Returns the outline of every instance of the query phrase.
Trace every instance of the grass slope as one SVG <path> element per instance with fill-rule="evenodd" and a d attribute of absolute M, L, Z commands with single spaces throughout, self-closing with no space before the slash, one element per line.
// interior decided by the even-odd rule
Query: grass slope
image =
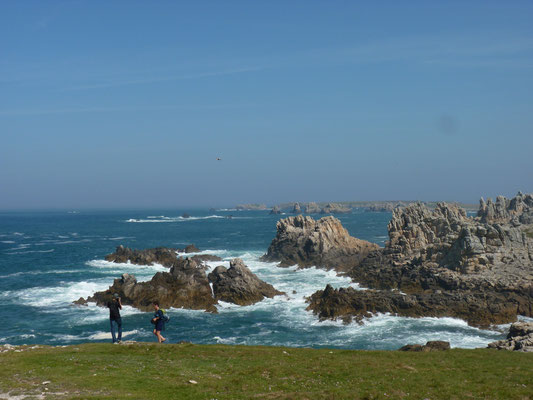
<path fill-rule="evenodd" d="M 187 344 L 163 345 L 143 343 L 116 345 L 99 343 L 64 347 L 19 348 L 20 352 L 11 351 L 0 354 L 0 395 L 38 395 L 47 398 L 122 399 L 458 399 L 533 399 L 533 354 L 509 352 L 485 349 L 469 350 L 453 349 L 445 352 L 415 353 L 388 351 L 359 351 Z"/>

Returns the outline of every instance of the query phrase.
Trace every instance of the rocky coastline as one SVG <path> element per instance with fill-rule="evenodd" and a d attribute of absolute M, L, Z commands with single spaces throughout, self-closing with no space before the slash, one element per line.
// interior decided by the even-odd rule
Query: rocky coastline
<path fill-rule="evenodd" d="M 276 235 L 263 259 L 267 261 L 279 261 L 281 266 L 296 264 L 305 267 L 313 265 L 347 274 L 354 282 L 375 290 L 363 291 L 346 288 L 335 290 L 329 286 L 308 298 L 309 309 L 322 319 L 357 320 L 381 312 L 413 317 L 430 316 L 447 316 L 461 318 L 475 326 L 485 326 L 516 321 L 517 315 L 533 316 L 533 196 L 519 193 L 514 199 L 499 198 L 494 202 L 481 200 L 477 217 L 468 217 L 465 210 L 453 204 L 440 203 L 432 210 L 420 203 L 394 209 L 388 228 L 389 239 L 384 248 L 373 248 L 368 245 L 355 245 L 357 239 L 349 236 L 338 220 L 316 221 L 309 217 L 291 217 L 278 222 Z"/>

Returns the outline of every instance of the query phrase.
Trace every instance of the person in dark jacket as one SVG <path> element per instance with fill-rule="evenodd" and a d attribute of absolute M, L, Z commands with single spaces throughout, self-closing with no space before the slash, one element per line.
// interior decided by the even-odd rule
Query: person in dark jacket
<path fill-rule="evenodd" d="M 161 343 L 167 340 L 164 338 L 161 334 L 162 329 L 163 331 L 164 325 L 164 321 L 163 319 L 164 315 L 162 311 L 159 306 L 159 303 L 156 301 L 153 302 L 154 309 L 155 311 L 154 316 L 151 321 L 155 326 L 153 331 L 154 335 L 158 338 L 158 342 Z"/>
<path fill-rule="evenodd" d="M 115 293 L 112 300 L 107 303 L 107 307 L 109 308 L 110 312 L 110 326 L 112 338 L 112 342 L 115 344 L 120 344 L 122 341 L 122 322 L 120 312 L 122 308 L 121 299 L 119 295 Z M 115 335 L 115 324 L 117 325 L 118 333 L 118 339 Z"/>

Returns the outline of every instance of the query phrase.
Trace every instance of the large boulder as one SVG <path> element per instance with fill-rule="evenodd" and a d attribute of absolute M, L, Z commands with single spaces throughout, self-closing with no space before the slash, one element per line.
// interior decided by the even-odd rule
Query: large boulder
<path fill-rule="evenodd" d="M 262 260 L 267 261 L 279 261 L 281 267 L 297 265 L 303 268 L 314 266 L 327 269 L 334 269 L 338 271 L 347 271 L 354 267 L 372 251 L 379 249 L 378 245 L 352 237 L 341 224 L 339 220 L 330 216 L 315 220 L 308 216 L 296 216 L 283 219 L 277 222 L 277 233 Z"/>
<path fill-rule="evenodd" d="M 277 295 L 285 294 L 277 290 L 271 285 L 261 280 L 254 274 L 249 269 L 242 260 L 237 258 L 230 262 L 230 268 L 227 269 L 223 266 L 216 267 L 208 276 L 209 281 L 213 286 L 213 291 L 215 299 L 233 303 L 240 305 L 248 305 L 253 304 L 262 300 L 266 297 L 271 298 Z"/>
<path fill-rule="evenodd" d="M 292 213 L 297 214 L 301 214 L 302 212 L 300 205 L 297 201 L 293 206 Z"/>

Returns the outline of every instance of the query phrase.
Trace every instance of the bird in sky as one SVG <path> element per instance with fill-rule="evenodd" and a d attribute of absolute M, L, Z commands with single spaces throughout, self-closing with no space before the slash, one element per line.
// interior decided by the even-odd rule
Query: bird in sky
<path fill-rule="evenodd" d="M 218 161 L 222 161 L 220 160 L 222 159 L 217 157 L 216 160 Z"/>

